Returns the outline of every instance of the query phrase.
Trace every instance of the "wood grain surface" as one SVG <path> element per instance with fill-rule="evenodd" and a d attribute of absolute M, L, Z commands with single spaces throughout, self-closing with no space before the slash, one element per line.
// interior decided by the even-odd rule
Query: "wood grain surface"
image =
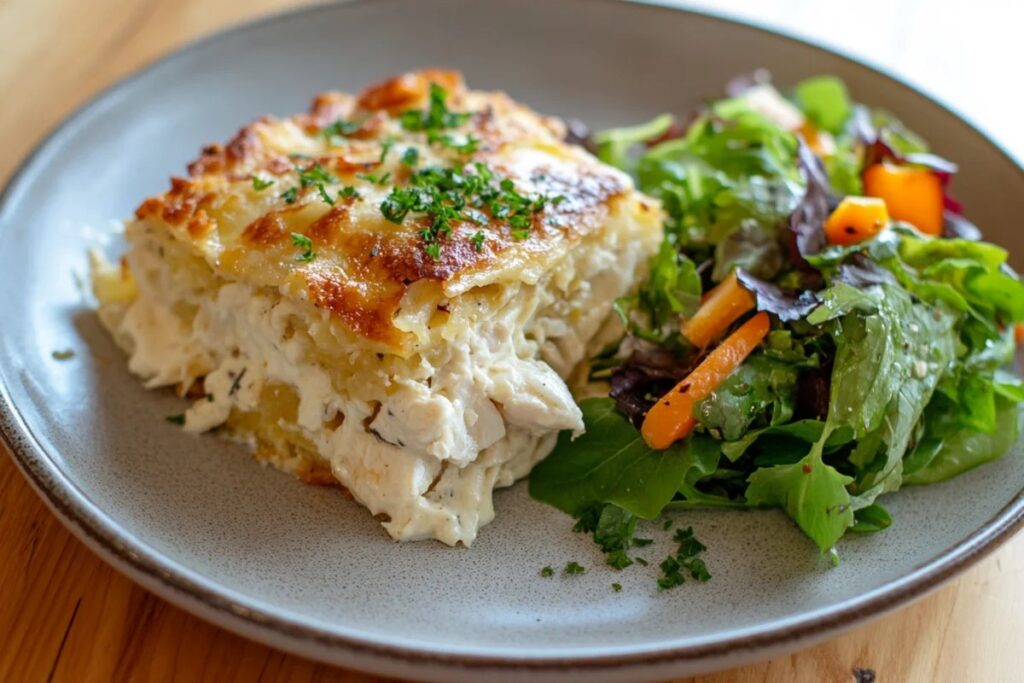
<path fill-rule="evenodd" d="M 33 492 L 8 457 L 0 456 L 0 669 L 0 681 L 168 681 L 175 680 L 372 682 L 380 678 L 320 665 L 250 642 L 199 620 L 144 591 L 106 565 L 67 532 Z M 106 85 L 193 38 L 242 20 L 301 3 L 293 0 L 0 0 L 0 91 L 6 94 L 0 118 L 0 180 L 5 181 L 33 145 L 67 114 Z M 1024 681 L 1024 533 L 953 582 L 920 602 L 816 647 L 786 657 L 696 679 L 706 683 L 762 681 L 853 681 L 855 668 L 874 670 L 878 681 Z M 727 9 L 828 39 L 837 22 L 823 15 L 818 2 L 807 16 L 794 12 L 808 4 L 792 0 L 752 3 L 733 0 Z M 935 77 L 946 100 L 974 93 L 983 69 L 944 69 L 941 60 L 919 80 Z M 930 17 L 937 4 L 912 0 L 898 5 L 899 16 Z M 935 47 L 939 38 L 924 24 L 902 38 Z M 975 118 L 999 137 L 1000 115 L 985 117 L 981 109 Z M 936 10 L 932 29 L 950 30 L 949 12 Z M 970 30 L 984 56 L 999 48 L 981 44 L 984 32 Z M 905 71 L 912 75 L 926 63 L 914 52 Z M 959 72 L 964 80 L 960 91 L 948 81 Z M 899 54 L 887 66 L 900 70 Z M 886 26 L 885 19 L 874 15 L 875 26 Z"/>

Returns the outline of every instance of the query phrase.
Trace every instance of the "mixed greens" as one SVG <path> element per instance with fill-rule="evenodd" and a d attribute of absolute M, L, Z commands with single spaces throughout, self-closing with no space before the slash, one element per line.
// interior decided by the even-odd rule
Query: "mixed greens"
<path fill-rule="evenodd" d="M 852 102 L 842 81 L 827 76 L 805 80 L 784 96 L 762 77 L 737 80 L 728 94 L 681 127 L 667 114 L 643 125 L 607 131 L 589 139 L 601 159 L 631 173 L 642 191 L 662 201 L 666 237 L 637 293 L 614 302 L 627 333 L 592 361 L 591 380 L 607 383 L 607 396 L 581 401 L 587 432 L 575 440 L 563 432 L 554 451 L 531 475 L 530 494 L 578 518 L 577 529 L 592 533 L 614 568 L 630 565 L 637 519 L 654 519 L 668 508 L 781 508 L 826 554 L 846 532 L 877 532 L 892 523 L 878 497 L 907 485 L 939 482 L 1003 455 L 1015 442 L 1024 384 L 1005 368 L 1013 361 L 1024 310 L 1024 286 L 1008 265 L 1005 250 L 984 242 L 946 190 L 956 166 L 930 153 L 926 144 L 891 115 Z M 667 586 L 697 554 L 692 548 L 662 570 Z"/>

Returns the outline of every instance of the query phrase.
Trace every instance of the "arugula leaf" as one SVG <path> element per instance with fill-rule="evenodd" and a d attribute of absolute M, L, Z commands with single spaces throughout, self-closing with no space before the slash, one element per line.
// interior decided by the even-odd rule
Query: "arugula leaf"
<path fill-rule="evenodd" d="M 656 451 L 647 446 L 639 432 L 617 411 L 613 400 L 606 398 L 592 398 L 580 402 L 587 433 L 573 441 L 569 432 L 562 432 L 552 453 L 533 470 L 530 479 L 530 495 L 577 517 L 594 503 L 611 503 L 638 517 L 649 519 L 656 517 L 676 492 L 687 471 L 697 465 L 700 456 L 712 450 L 717 461 L 717 448 L 711 439 L 697 435 L 666 450 Z"/>
<path fill-rule="evenodd" d="M 822 460 L 820 440 L 808 455 L 796 463 L 758 469 L 750 476 L 746 496 L 747 502 L 753 506 L 780 506 L 818 546 L 822 554 L 830 549 L 854 521 L 851 499 L 846 487 L 854 479 L 840 473 Z"/>

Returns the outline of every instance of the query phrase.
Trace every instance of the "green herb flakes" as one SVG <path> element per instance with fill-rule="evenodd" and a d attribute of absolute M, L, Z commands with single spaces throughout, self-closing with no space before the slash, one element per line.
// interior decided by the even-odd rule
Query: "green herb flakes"
<path fill-rule="evenodd" d="M 482 248 L 486 238 L 482 231 L 478 231 L 469 238 L 472 243 L 476 252 L 482 252 Z"/>
<path fill-rule="evenodd" d="M 313 245 L 310 238 L 300 233 L 293 232 L 291 235 L 291 241 L 293 246 L 302 250 L 295 258 L 296 261 L 303 262 L 308 262 L 313 260 L 316 255 L 313 249 Z"/>
<path fill-rule="evenodd" d="M 428 110 L 408 110 L 401 115 L 400 122 L 403 129 L 412 132 L 434 131 L 459 127 L 470 118 L 470 113 L 459 113 L 450 111 L 447 106 L 448 93 L 445 89 L 435 83 L 431 83 L 429 96 L 430 101 Z"/>
<path fill-rule="evenodd" d="M 333 206 L 335 203 L 335 199 L 333 199 L 327 191 L 325 187 L 322 183 L 318 183 L 317 186 L 318 191 L 322 199 L 328 204 Z"/>
<path fill-rule="evenodd" d="M 418 166 L 420 154 L 418 148 L 414 147 L 408 147 L 403 153 L 401 159 L 402 164 L 409 167 L 413 167 Z"/>
<path fill-rule="evenodd" d="M 579 575 L 585 573 L 586 569 L 575 561 L 568 562 L 563 571 L 567 575 Z"/>
<path fill-rule="evenodd" d="M 312 185 L 323 184 L 332 184 L 338 182 L 336 177 L 327 171 L 318 163 L 306 168 L 296 167 L 299 177 L 300 187 L 304 188 Z"/>
<path fill-rule="evenodd" d="M 352 135 L 361 128 L 361 124 L 354 122 L 340 119 L 321 129 L 321 135 L 326 138 L 332 144 L 338 144 L 341 142 L 340 138 L 346 137 Z"/>
<path fill-rule="evenodd" d="M 275 181 L 272 179 L 264 179 L 257 175 L 252 175 L 252 185 L 253 189 L 257 191 L 261 191 L 273 185 Z"/>

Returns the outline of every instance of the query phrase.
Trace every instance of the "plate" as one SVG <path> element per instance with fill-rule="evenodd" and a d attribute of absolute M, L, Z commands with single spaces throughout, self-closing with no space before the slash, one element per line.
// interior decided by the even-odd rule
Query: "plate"
<path fill-rule="evenodd" d="M 259 467 L 238 447 L 212 437 L 193 438 L 162 418 L 182 408 L 170 392 L 144 392 L 104 333 L 81 289 L 86 249 L 106 240 L 143 197 L 161 191 L 206 142 L 226 139 L 244 122 L 260 114 L 298 112 L 322 88 L 355 89 L 389 75 L 428 64 L 460 68 L 475 87 L 503 89 L 545 113 L 582 117 L 595 127 L 638 121 L 663 111 L 687 112 L 736 74 L 767 66 L 782 84 L 819 72 L 843 76 L 859 99 L 893 110 L 963 168 L 955 189 L 989 237 L 1024 256 L 1024 242 L 1007 217 L 1024 215 L 1024 176 L 1017 165 L 978 132 L 926 97 L 878 72 L 805 43 L 729 21 L 663 7 L 583 0 L 495 0 L 491 2 L 382 0 L 315 7 L 244 26 L 194 44 L 107 91 L 64 123 L 26 162 L 3 195 L 0 218 L 0 428 L 21 468 L 65 523 L 101 555 L 147 588 L 207 619 L 268 644 L 334 663 L 396 676 L 447 681 L 555 678 L 582 681 L 640 681 L 730 666 L 802 646 L 924 594 L 1009 537 L 1024 515 L 1022 450 L 946 484 L 903 491 L 886 499 L 896 523 L 883 534 L 845 539 L 833 569 L 779 512 L 693 512 L 676 516 L 705 540 L 713 581 L 658 593 L 654 565 L 669 549 L 667 534 L 652 529 L 651 568 L 607 569 L 591 540 L 571 533 L 567 516 L 530 500 L 523 484 L 496 494 L 497 517 L 471 549 L 392 542 L 366 512 L 335 490 L 308 487 L 283 474 Z M 589 568 L 583 576 L 540 578 L 538 569 L 574 560 Z M 51 354 L 66 349 L 75 355 L 63 361 Z"/>

